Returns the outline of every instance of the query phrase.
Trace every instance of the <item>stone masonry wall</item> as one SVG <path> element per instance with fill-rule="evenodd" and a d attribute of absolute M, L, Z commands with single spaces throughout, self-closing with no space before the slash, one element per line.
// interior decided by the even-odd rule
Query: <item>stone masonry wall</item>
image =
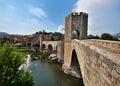
<path fill-rule="evenodd" d="M 63 64 L 64 58 L 64 42 L 62 41 L 58 43 L 57 48 L 57 54 L 58 62 L 62 62 Z"/>
<path fill-rule="evenodd" d="M 45 49 L 48 49 L 48 45 L 51 45 L 53 49 L 54 50 L 58 49 L 56 48 L 59 43 L 61 43 L 61 41 L 43 41 L 42 45 L 43 44 L 45 44 Z"/>
<path fill-rule="evenodd" d="M 92 40 L 87 40 L 88 42 L 94 45 L 95 45 L 105 48 L 116 51 L 120 51 L 120 42 L 118 41 L 114 41 L 102 40 L 90 39 Z"/>
<path fill-rule="evenodd" d="M 85 86 L 120 86 L 120 54 L 118 50 L 115 52 L 116 51 L 112 51 L 108 49 L 107 50 L 102 47 L 103 48 L 98 47 L 93 44 L 93 45 L 88 43 L 90 42 L 88 40 L 80 41 L 75 40 L 73 41 L 72 42 L 71 48 L 75 50 L 77 54 L 80 66 L 80 68 L 82 73 L 83 79 Z M 111 41 L 112 45 L 117 44 L 112 42 Z M 118 48 L 120 48 L 119 46 Z M 70 60 L 69 62 L 71 62 Z"/>

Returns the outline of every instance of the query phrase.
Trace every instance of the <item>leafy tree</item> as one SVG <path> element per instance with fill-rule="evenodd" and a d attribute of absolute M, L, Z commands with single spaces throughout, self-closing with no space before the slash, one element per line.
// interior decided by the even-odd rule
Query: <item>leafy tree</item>
<path fill-rule="evenodd" d="M 39 30 L 39 34 L 42 34 L 41 30 L 40 32 Z"/>
<path fill-rule="evenodd" d="M 36 33 L 36 35 L 40 33 L 36 32 L 35 35 Z"/>
<path fill-rule="evenodd" d="M 27 55 L 25 54 L 24 54 L 15 50 L 12 45 L 11 45 L 7 43 L 2 47 L 0 47 L 0 86 L 33 86 L 33 79 L 29 72 L 25 72 L 22 70 L 18 70 L 18 69 L 22 63 L 23 57 Z"/>
<path fill-rule="evenodd" d="M 100 39 L 100 37 L 98 35 L 94 36 L 90 34 L 88 37 L 88 39 Z"/>
<path fill-rule="evenodd" d="M 94 39 L 94 36 L 90 34 L 88 37 L 88 39 Z"/>
<path fill-rule="evenodd" d="M 112 37 L 112 35 L 108 33 L 103 33 L 100 38 L 98 35 L 94 36 L 90 34 L 87 38 L 90 39 L 97 39 L 108 40 L 119 41 L 116 37 Z"/>
<path fill-rule="evenodd" d="M 44 30 L 41 32 L 46 33 L 46 31 Z"/>
<path fill-rule="evenodd" d="M 101 39 L 106 40 L 113 40 L 113 38 L 111 34 L 107 33 L 103 33 L 101 36 Z"/>
<path fill-rule="evenodd" d="M 118 38 L 114 37 L 113 38 L 114 41 L 119 41 Z"/>
<path fill-rule="evenodd" d="M 51 34 L 53 40 L 56 40 L 53 38 L 57 36 L 58 38 L 58 40 L 62 40 L 63 38 L 63 34 L 59 32 L 55 32 Z"/>
<path fill-rule="evenodd" d="M 95 39 L 99 39 L 101 38 L 97 35 L 96 34 Z"/>

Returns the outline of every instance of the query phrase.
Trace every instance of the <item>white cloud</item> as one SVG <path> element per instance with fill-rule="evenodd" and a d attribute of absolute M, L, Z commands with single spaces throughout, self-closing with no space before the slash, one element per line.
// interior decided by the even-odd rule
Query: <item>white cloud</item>
<path fill-rule="evenodd" d="M 40 31 L 44 30 L 43 29 L 48 32 L 54 32 L 56 30 L 53 28 L 56 28 L 56 25 L 51 21 L 46 18 L 44 19 L 45 18 L 40 19 L 36 18 L 28 18 L 27 20 L 26 18 L 26 23 L 32 26 L 32 28 L 34 31 L 34 32 L 42 30 Z"/>
<path fill-rule="evenodd" d="M 88 12 L 88 13 L 92 11 L 96 11 L 101 9 L 102 8 L 106 8 L 104 7 L 110 6 L 116 2 L 112 0 L 78 0 L 76 4 L 74 6 L 73 11 L 79 11 Z"/>
<path fill-rule="evenodd" d="M 78 0 L 74 6 L 72 11 L 83 12 L 85 12 L 89 14 L 88 21 L 88 30 L 89 28 L 88 33 L 91 34 L 100 34 L 104 32 L 108 32 L 111 31 L 112 33 L 112 26 L 110 30 L 109 26 L 110 27 L 109 25 L 111 25 L 115 22 L 118 22 L 113 20 L 118 20 L 117 18 L 119 17 L 115 16 L 112 16 L 116 14 L 115 12 L 114 14 L 114 10 L 116 10 L 118 4 L 119 7 L 120 6 L 119 2 L 120 4 L 120 1 L 118 0 Z M 117 29 L 116 30 L 117 32 Z"/>
<path fill-rule="evenodd" d="M 36 25 L 40 26 L 42 24 L 36 19 L 27 19 L 27 21 Z"/>
<path fill-rule="evenodd" d="M 64 34 L 64 29 L 65 29 L 63 25 L 59 25 L 57 29 L 57 32 L 59 32 Z"/>
<path fill-rule="evenodd" d="M 26 23 L 28 24 L 29 23 L 32 27 L 34 30 L 39 31 L 40 28 L 43 28 L 43 24 L 37 19 L 33 18 L 28 18 L 30 19 L 27 19 Z"/>
<path fill-rule="evenodd" d="M 13 10 L 17 9 L 16 8 L 16 7 L 8 4 L 6 5 L 8 9 Z"/>
<path fill-rule="evenodd" d="M 45 11 L 41 8 L 40 8 L 29 6 L 29 11 L 32 13 L 36 16 L 41 18 L 42 17 L 47 17 L 47 15 Z"/>

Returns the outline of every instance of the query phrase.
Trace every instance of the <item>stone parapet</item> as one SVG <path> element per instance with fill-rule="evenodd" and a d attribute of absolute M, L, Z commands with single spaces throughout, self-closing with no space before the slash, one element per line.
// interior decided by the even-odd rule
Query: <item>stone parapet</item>
<path fill-rule="evenodd" d="M 105 48 L 119 52 L 118 51 L 120 52 L 120 41 L 114 41 L 102 40 L 90 39 L 91 40 L 87 40 L 87 42 L 92 44 L 95 45 Z"/>

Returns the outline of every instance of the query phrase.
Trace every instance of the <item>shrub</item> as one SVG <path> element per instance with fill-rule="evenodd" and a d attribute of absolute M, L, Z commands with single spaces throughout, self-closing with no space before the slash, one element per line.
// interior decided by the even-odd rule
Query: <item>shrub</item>
<path fill-rule="evenodd" d="M 33 86 L 33 78 L 29 72 L 25 72 L 21 70 L 18 70 L 18 69 L 22 63 L 22 60 L 25 55 L 25 54 L 22 53 L 17 51 L 13 48 L 11 44 L 6 43 L 3 47 L 0 47 L 0 86 Z"/>

